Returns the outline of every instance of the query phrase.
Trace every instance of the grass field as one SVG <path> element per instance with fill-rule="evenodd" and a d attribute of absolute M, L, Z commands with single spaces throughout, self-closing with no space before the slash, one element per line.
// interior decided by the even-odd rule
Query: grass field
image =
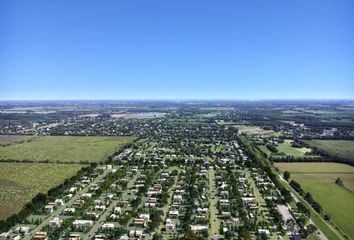
<path fill-rule="evenodd" d="M 253 125 L 234 125 L 234 127 L 238 128 L 239 132 L 248 134 L 252 135 L 256 135 L 273 136 L 278 136 L 282 134 L 280 132 L 276 132 L 272 130 L 266 130 L 261 128 L 261 127 Z"/>
<path fill-rule="evenodd" d="M 2 146 L 16 143 L 20 143 L 19 142 L 28 140 L 32 138 L 32 136 L 27 136 L 11 135 L 0 135 L 0 147 L 2 144 Z"/>
<path fill-rule="evenodd" d="M 353 173 L 354 175 L 354 168 L 349 165 L 345 164 L 335 163 L 310 162 L 308 163 L 301 162 L 298 162 L 294 163 L 275 163 L 276 167 L 277 167 L 283 171 L 286 170 L 293 174 L 300 173 L 308 173 L 315 174 L 328 173 Z"/>
<path fill-rule="evenodd" d="M 4 219 L 15 213 L 20 211 L 26 202 L 30 201 L 34 196 L 40 192 L 46 193 L 51 188 L 58 185 L 68 178 L 76 174 L 84 165 L 78 164 L 55 164 L 33 163 L 0 163 L 0 219 Z"/>
<path fill-rule="evenodd" d="M 354 141 L 344 140 L 306 140 L 308 141 L 304 141 L 312 146 L 322 149 L 326 151 L 330 154 L 334 156 L 338 156 L 344 158 L 354 160 Z"/>
<path fill-rule="evenodd" d="M 7 160 L 22 160 L 45 161 L 47 160 L 51 162 L 78 162 L 82 161 L 95 162 L 101 161 L 125 144 L 132 142 L 133 137 L 84 137 L 62 136 L 39 136 L 35 137 L 32 137 L 31 141 L 21 143 L 11 144 L 8 146 L 0 146 L 0 159 Z"/>
<path fill-rule="evenodd" d="M 318 201 L 324 210 L 324 212 L 329 214 L 336 225 L 352 239 L 354 239 L 354 228 L 351 227 L 354 220 L 354 168 L 348 165 L 333 163 L 277 163 L 276 166 L 283 171 L 288 170 L 291 174 L 291 178 L 299 182 L 304 190 L 311 193 L 316 201 Z M 334 183 L 338 177 L 342 179 L 344 186 L 340 186 Z"/>
<path fill-rule="evenodd" d="M 289 156 L 300 157 L 304 157 L 306 152 L 311 152 L 311 150 L 312 149 L 303 147 L 301 148 L 296 148 L 292 147 L 291 143 L 294 142 L 291 140 L 285 140 L 284 143 L 282 143 L 277 146 L 278 150 L 279 153 L 283 153 Z"/>
<path fill-rule="evenodd" d="M 268 157 L 271 156 L 272 152 L 264 145 L 260 145 L 262 146 L 259 146 L 260 150 L 265 153 Z"/>

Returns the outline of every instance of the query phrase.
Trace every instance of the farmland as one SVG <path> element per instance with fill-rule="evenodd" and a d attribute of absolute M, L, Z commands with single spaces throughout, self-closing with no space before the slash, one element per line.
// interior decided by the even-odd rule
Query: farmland
<path fill-rule="evenodd" d="M 277 163 L 276 166 L 282 170 L 288 170 L 291 174 L 291 178 L 300 183 L 304 191 L 311 193 L 316 201 L 318 201 L 324 210 L 324 212 L 328 214 L 332 217 L 332 221 L 345 233 L 353 239 L 354 231 L 351 224 L 354 220 L 354 205 L 352 204 L 354 201 L 354 168 L 348 165 L 333 163 Z M 344 186 L 340 186 L 335 183 L 335 180 L 339 177 L 343 182 Z"/>
<path fill-rule="evenodd" d="M 78 163 L 83 161 L 88 162 L 97 162 L 103 160 L 124 145 L 132 141 L 134 137 L 86 137 L 64 136 L 42 136 L 38 137 L 33 137 L 30 141 L 22 142 L 24 143 L 11 144 L 7 146 L 0 147 L 0 159 L 5 160 L 16 160 L 21 161 L 25 160 L 36 161 L 63 162 L 73 162 Z"/>
<path fill-rule="evenodd" d="M 337 156 L 342 158 L 354 160 L 354 141 L 344 140 L 309 140 L 304 142 L 312 146 L 323 150 L 329 153 L 330 155 Z"/>
<path fill-rule="evenodd" d="M 0 219 L 4 219 L 21 210 L 24 204 L 32 199 L 37 194 L 40 192 L 45 193 L 51 188 L 63 182 L 67 178 L 72 176 L 84 166 L 79 164 L 52 164 L 30 163 L 0 163 Z"/>

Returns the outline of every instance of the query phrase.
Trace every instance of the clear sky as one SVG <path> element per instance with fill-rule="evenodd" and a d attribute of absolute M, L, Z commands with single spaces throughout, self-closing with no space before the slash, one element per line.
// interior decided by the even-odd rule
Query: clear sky
<path fill-rule="evenodd" d="M 326 98 L 354 98 L 354 0 L 258 0 L 229 1 L 187 0 L 117 0 L 111 1 L 77 0 L 54 0 L 32 1 L 0 0 L 0 100 L 9 99 L 225 99 Z"/>

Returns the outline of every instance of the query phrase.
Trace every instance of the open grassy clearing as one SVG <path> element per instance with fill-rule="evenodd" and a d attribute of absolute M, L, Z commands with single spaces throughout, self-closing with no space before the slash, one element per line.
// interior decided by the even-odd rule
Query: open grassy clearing
<path fill-rule="evenodd" d="M 273 136 L 278 136 L 282 134 L 280 132 L 276 132 L 272 130 L 266 130 L 261 128 L 261 127 L 253 125 L 234 125 L 234 127 L 238 128 L 239 132 L 248 134 L 252 135 L 256 135 Z"/>
<path fill-rule="evenodd" d="M 31 141 L 22 143 L 15 144 L 8 146 L 0 147 L 0 159 L 7 160 L 23 160 L 59 162 L 79 162 L 83 161 L 92 162 L 97 162 L 103 160 L 124 145 L 131 142 L 135 138 L 131 137 L 84 137 L 62 136 L 39 136 L 33 138 Z"/>
<path fill-rule="evenodd" d="M 334 163 L 277 163 L 274 165 L 283 171 L 288 170 L 291 174 L 291 178 L 299 182 L 304 190 L 311 193 L 316 201 L 318 201 L 324 210 L 324 212 L 329 214 L 332 218 L 332 221 L 344 232 L 351 238 L 354 238 L 354 230 L 351 226 L 354 221 L 354 168 L 349 165 Z M 340 186 L 334 183 L 338 176 L 343 182 L 345 186 Z"/>
<path fill-rule="evenodd" d="M 29 202 L 32 198 L 40 192 L 46 193 L 49 189 L 58 185 L 68 178 L 76 174 L 84 165 L 78 164 L 55 164 L 33 163 L 0 163 L 0 219 L 4 219 L 21 210 L 25 203 Z"/>
<path fill-rule="evenodd" d="M 351 159 L 354 160 L 354 141 L 346 140 L 307 140 L 306 143 L 310 144 L 310 145 L 324 150 L 328 152 L 329 154 L 347 159 Z"/>
<path fill-rule="evenodd" d="M 283 153 L 289 156 L 300 157 L 304 157 L 306 153 L 311 152 L 311 150 L 312 149 L 303 147 L 301 148 L 296 148 L 291 145 L 293 141 L 291 140 L 285 140 L 284 143 L 279 144 L 277 147 L 279 153 Z"/>

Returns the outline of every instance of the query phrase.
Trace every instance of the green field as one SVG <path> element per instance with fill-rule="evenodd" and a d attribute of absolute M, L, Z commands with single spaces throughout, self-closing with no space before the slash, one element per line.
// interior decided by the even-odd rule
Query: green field
<path fill-rule="evenodd" d="M 259 145 L 260 150 L 265 153 L 268 157 L 272 155 L 272 153 L 265 145 L 261 145 L 260 147 Z"/>
<path fill-rule="evenodd" d="M 27 136 L 11 135 L 0 135 L 0 146 L 4 146 L 6 145 L 18 143 L 22 141 L 26 141 L 32 138 L 32 136 Z"/>
<path fill-rule="evenodd" d="M 329 214 L 332 218 L 332 221 L 345 233 L 351 238 L 354 238 L 354 228 L 351 227 L 354 220 L 354 168 L 348 165 L 333 163 L 277 163 L 276 166 L 283 171 L 288 170 L 291 174 L 291 178 L 299 182 L 304 190 L 311 193 L 316 201 L 318 201 L 322 207 L 325 213 Z M 338 177 L 342 179 L 344 186 L 340 186 L 334 183 Z"/>
<path fill-rule="evenodd" d="M 10 144 L 9 146 L 0 146 L 0 160 L 24 160 L 39 161 L 62 162 L 79 162 L 83 161 L 88 162 L 97 162 L 103 160 L 124 145 L 133 141 L 133 137 L 84 137 L 62 136 L 38 136 L 30 138 L 32 140 L 21 143 Z"/>
<path fill-rule="evenodd" d="M 32 198 L 40 192 L 46 193 L 49 189 L 58 185 L 66 179 L 76 174 L 84 165 L 80 164 L 56 164 L 34 163 L 0 163 L 0 219 L 4 219 L 21 210 L 25 203 L 29 202 Z"/>
<path fill-rule="evenodd" d="M 336 163 L 318 162 L 297 162 L 295 163 L 275 163 L 275 166 L 282 170 L 282 171 L 286 170 L 293 174 L 306 173 L 316 174 L 327 173 L 325 174 L 332 173 L 353 173 L 354 175 L 354 168 L 349 165 L 345 164 Z"/>
<path fill-rule="evenodd" d="M 342 158 L 354 160 L 354 141 L 344 140 L 307 140 L 305 142 L 312 146 L 322 149 L 326 151 L 330 154 L 334 156 L 342 157 Z"/>
<path fill-rule="evenodd" d="M 284 143 L 279 144 L 277 147 L 279 153 L 283 153 L 288 156 L 300 157 L 304 157 L 306 152 L 311 152 L 311 149 L 309 148 L 301 147 L 303 148 L 298 148 L 292 147 L 291 143 L 294 141 L 290 140 L 285 140 Z"/>
<path fill-rule="evenodd" d="M 272 130 L 266 130 L 261 128 L 261 127 L 253 125 L 234 125 L 239 131 L 239 132 L 248 134 L 252 135 L 256 135 L 273 136 L 278 136 L 282 134 L 280 132 L 276 132 Z"/>

